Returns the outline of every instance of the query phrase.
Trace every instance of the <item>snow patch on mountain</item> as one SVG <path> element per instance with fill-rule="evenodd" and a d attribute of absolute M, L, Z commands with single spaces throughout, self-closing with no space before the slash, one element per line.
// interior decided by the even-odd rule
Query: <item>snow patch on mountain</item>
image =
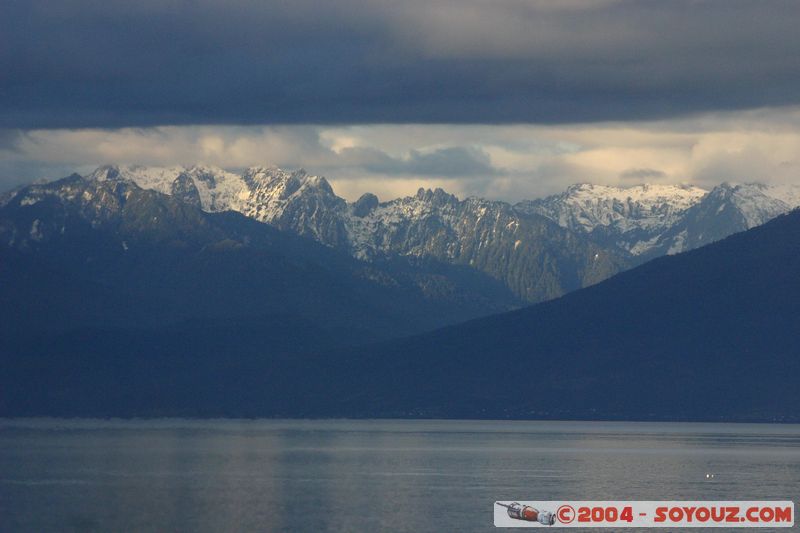
<path fill-rule="evenodd" d="M 714 241 L 736 232 L 752 228 L 800 206 L 800 186 L 790 185 L 741 184 L 723 183 L 709 191 L 692 185 L 640 185 L 626 188 L 587 184 L 573 185 L 561 194 L 516 204 L 515 209 L 521 213 L 542 215 L 568 229 L 585 234 L 604 246 L 620 249 L 634 256 L 651 257 L 682 252 Z"/>
<path fill-rule="evenodd" d="M 204 211 L 214 212 L 230 210 L 239 211 L 248 198 L 247 189 L 242 176 L 213 166 L 198 165 L 189 167 L 176 166 L 168 167 L 120 166 L 102 166 L 86 177 L 98 180 L 126 180 L 134 183 L 140 187 L 171 195 L 175 193 L 175 188 L 181 177 L 189 178 L 196 189 L 200 206 Z"/>
<path fill-rule="evenodd" d="M 516 210 L 527 213 L 537 213 L 547 217 L 564 227 L 589 233 L 599 226 L 615 226 L 623 233 L 629 230 L 662 226 L 675 220 L 679 214 L 698 202 L 709 192 L 696 186 L 684 185 L 653 185 L 647 184 L 625 188 L 583 183 L 571 186 L 564 193 L 537 200 L 522 202 L 515 205 Z"/>
<path fill-rule="evenodd" d="M 722 196 L 740 212 L 745 221 L 747 229 L 760 225 L 777 216 L 800 206 L 800 186 L 788 185 L 768 185 L 756 183 L 739 184 L 733 183 L 723 183 L 711 192 L 718 192 Z M 720 210 L 725 206 L 720 205 Z"/>
<path fill-rule="evenodd" d="M 542 215 L 571 230 L 587 234 L 596 232 L 617 246 L 634 255 L 641 255 L 656 246 L 659 234 L 666 228 L 674 224 L 688 208 L 698 203 L 709 192 L 704 189 L 690 185 L 659 185 L 647 184 L 624 188 L 583 183 L 571 186 L 563 193 L 540 199 L 515 204 L 515 209 L 521 213 Z"/>

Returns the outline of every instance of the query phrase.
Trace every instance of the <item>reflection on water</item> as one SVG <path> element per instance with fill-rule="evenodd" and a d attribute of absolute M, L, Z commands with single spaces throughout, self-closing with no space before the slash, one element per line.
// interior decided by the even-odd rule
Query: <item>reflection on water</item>
<path fill-rule="evenodd" d="M 233 531 L 491 531 L 494 500 L 607 500 L 760 499 L 797 500 L 800 487 L 800 426 L 780 425 L 449 421 L 128 421 L 0 420 L 0 531 Z"/>

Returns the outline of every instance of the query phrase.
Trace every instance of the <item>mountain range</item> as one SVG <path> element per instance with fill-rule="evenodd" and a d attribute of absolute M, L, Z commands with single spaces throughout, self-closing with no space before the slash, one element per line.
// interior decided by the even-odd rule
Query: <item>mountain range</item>
<path fill-rule="evenodd" d="M 204 166 L 162 168 L 105 166 L 88 175 L 29 185 L 0 196 L 0 306 L 9 311 L 0 325 L 0 414 L 227 416 L 393 416 L 590 417 L 625 418 L 696 418 L 695 401 L 716 401 L 697 392 L 699 375 L 673 366 L 695 356 L 705 371 L 725 360 L 720 387 L 746 386 L 739 371 L 761 372 L 746 355 L 763 357 L 772 380 L 794 375 L 785 331 L 796 331 L 794 242 L 797 214 L 779 217 L 800 203 L 800 188 L 725 183 L 709 191 L 690 186 L 647 185 L 625 188 L 577 184 L 560 195 L 514 204 L 477 198 L 460 199 L 438 188 L 382 203 L 370 193 L 351 203 L 337 196 L 325 178 L 260 166 L 237 173 Z M 638 404 L 636 395 L 648 392 L 627 382 L 638 371 L 666 396 L 672 386 L 660 378 L 687 379 L 686 401 L 674 409 L 651 398 Z M 727 388 L 721 393 L 732 408 L 713 411 L 720 418 L 761 419 L 786 410 L 732 402 Z M 501 377 L 517 369 L 530 373 L 523 378 L 542 387 L 511 386 Z M 563 362 L 571 369 L 566 378 L 553 379 Z M 426 334 L 422 333 L 472 319 L 479 320 Z M 503 312 L 539 302 L 546 302 L 507 315 Z M 715 246 L 707 244 L 745 230 Z"/>
<path fill-rule="evenodd" d="M 475 198 L 461 200 L 442 190 L 419 190 L 416 195 L 381 203 L 369 192 L 351 204 L 337 196 L 325 178 L 309 175 L 302 170 L 290 173 L 277 168 L 254 167 L 237 174 L 207 167 L 174 168 L 116 167 L 100 167 L 86 178 L 92 181 L 128 181 L 146 189 L 177 197 L 208 212 L 231 210 L 286 231 L 315 240 L 325 245 L 342 250 L 358 259 L 373 262 L 399 257 L 423 257 L 479 271 L 501 282 L 523 302 L 542 301 L 597 282 L 629 266 L 624 258 L 593 243 L 588 239 L 539 215 L 519 213 L 510 204 Z"/>
<path fill-rule="evenodd" d="M 485 273 L 505 284 L 516 296 L 529 304 L 547 300 L 592 284 L 649 259 L 693 249 L 756 226 L 800 206 L 800 185 L 722 184 L 709 191 L 695 186 L 646 184 L 624 188 L 586 184 L 573 185 L 559 195 L 512 204 L 472 197 L 462 200 L 442 190 L 419 190 L 416 195 L 382 202 L 370 192 L 351 203 L 337 196 L 325 178 L 308 175 L 305 171 L 287 172 L 275 167 L 252 167 L 238 174 L 207 166 L 179 167 L 104 166 L 86 176 L 92 180 L 122 180 L 175 197 L 209 212 L 230 210 L 345 251 L 356 258 L 367 261 L 401 256 L 428 257 L 450 264 L 463 265 Z"/>

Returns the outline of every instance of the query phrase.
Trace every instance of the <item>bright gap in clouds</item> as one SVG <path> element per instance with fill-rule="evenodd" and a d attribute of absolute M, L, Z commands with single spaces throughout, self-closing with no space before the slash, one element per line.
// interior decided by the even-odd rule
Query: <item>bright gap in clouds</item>
<path fill-rule="evenodd" d="M 276 165 L 289 169 L 299 168 L 328 177 L 338 194 L 352 200 L 369 190 L 384 200 L 414 193 L 418 187 L 441 187 L 462 197 L 473 195 L 512 201 L 555 193 L 574 183 L 587 182 L 613 185 L 632 185 L 642 183 L 691 183 L 708 188 L 723 181 L 761 181 L 771 183 L 800 183 L 800 107 L 707 115 L 655 122 L 624 122 L 568 125 L 415 125 L 313 126 L 200 126 L 111 129 L 0 131 L 0 185 L 5 189 L 36 179 L 60 177 L 74 171 L 87 172 L 102 164 L 187 165 L 202 163 L 233 169 L 257 165 Z"/>

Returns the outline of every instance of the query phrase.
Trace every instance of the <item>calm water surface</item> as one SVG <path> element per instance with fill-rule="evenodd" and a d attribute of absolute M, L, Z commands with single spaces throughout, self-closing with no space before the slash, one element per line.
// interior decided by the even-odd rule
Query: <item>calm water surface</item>
<path fill-rule="evenodd" d="M 589 500 L 777 499 L 798 501 L 800 494 L 800 426 L 792 425 L 441 421 L 190 421 L 0 420 L 0 530 L 5 531 L 453 531 L 491 531 L 494 500 L 584 499 Z"/>

